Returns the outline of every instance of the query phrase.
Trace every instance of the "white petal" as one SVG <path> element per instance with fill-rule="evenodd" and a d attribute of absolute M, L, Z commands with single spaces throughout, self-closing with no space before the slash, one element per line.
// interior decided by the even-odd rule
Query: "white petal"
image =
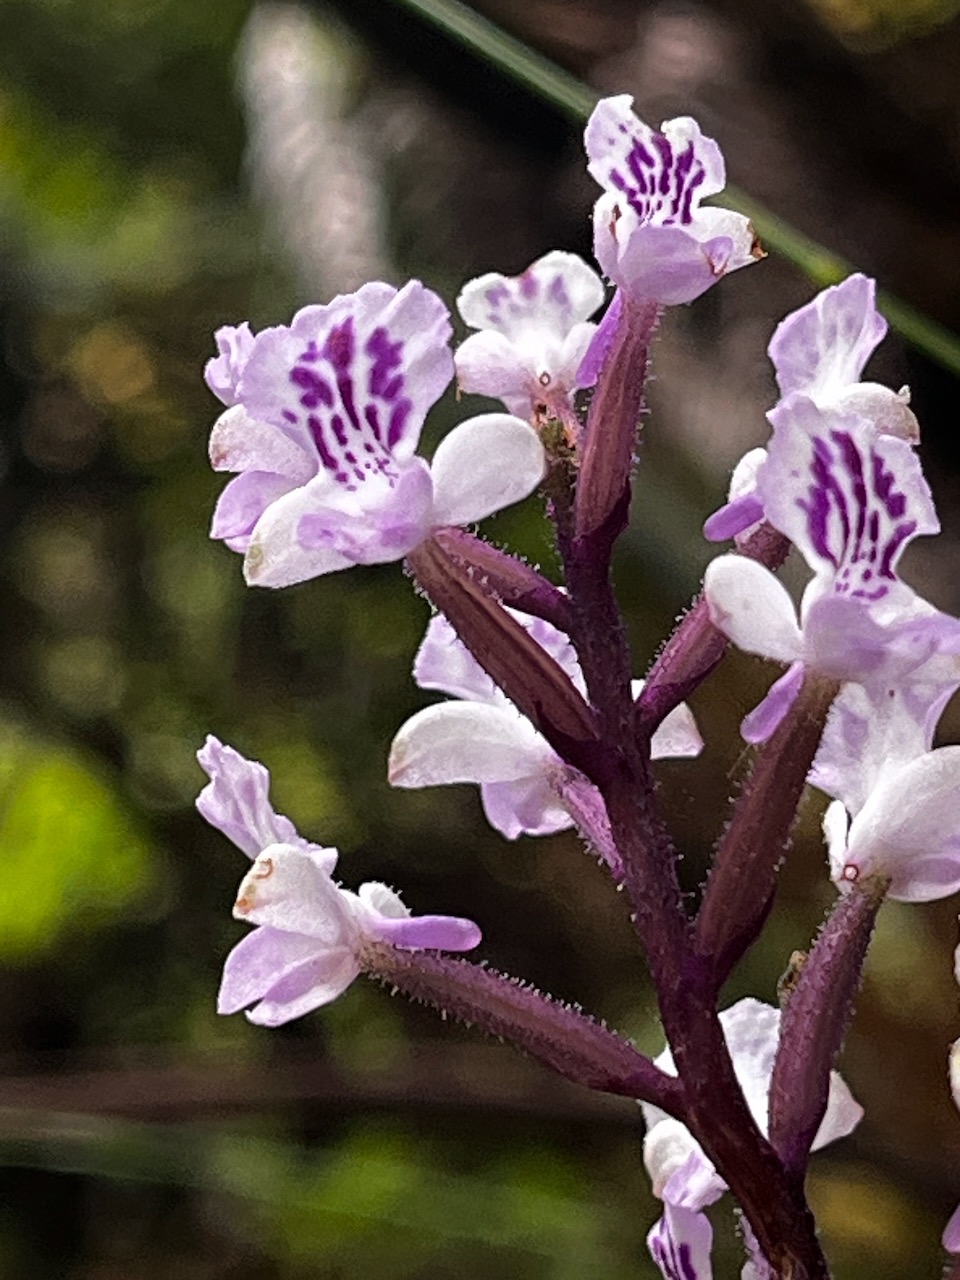
<path fill-rule="evenodd" d="M 303 516 L 314 513 L 322 503 L 322 496 L 332 485 L 323 475 L 315 481 L 296 489 L 271 503 L 255 526 L 244 564 L 244 574 L 248 584 L 267 587 L 282 587 L 352 566 L 354 562 L 331 547 L 304 549 L 297 538 L 297 529 Z"/>
<path fill-rule="evenodd" d="M 956 800 L 960 787 L 960 746 L 949 746 L 926 753 L 894 773 L 885 773 L 851 826 L 846 857 L 847 864 L 863 874 L 877 873 L 892 876 L 890 897 L 904 901 L 927 901 L 950 895 L 960 887 L 960 813 Z"/>
<path fill-rule="evenodd" d="M 769 570 L 756 562 L 741 556 L 723 555 L 713 560 L 707 568 L 704 580 L 704 590 L 713 623 L 742 650 L 787 663 L 800 659 L 803 654 L 803 639 L 797 622 L 795 608 L 787 591 Z"/>
<path fill-rule="evenodd" d="M 828 853 L 831 877 L 837 885 L 842 881 L 844 869 L 847 863 L 847 844 L 850 821 L 844 804 L 838 799 L 828 805 L 823 817 L 822 826 Z"/>
<path fill-rule="evenodd" d="M 290 845 L 276 844 L 269 847 L 259 854 L 240 886 L 233 914 L 238 918 L 286 932 L 312 937 L 327 948 L 353 945 L 356 935 L 353 913 L 343 894 L 331 877 L 309 853 Z"/>
<path fill-rule="evenodd" d="M 686 703 L 681 703 L 667 715 L 652 737 L 651 746 L 651 755 L 653 759 L 676 757 L 694 757 L 699 755 L 703 748 L 704 743 L 691 710 Z"/>
<path fill-rule="evenodd" d="M 556 764 L 556 756 L 528 721 L 511 709 L 470 702 L 448 702 L 429 707 L 415 714 L 401 727 L 392 744 L 388 766 L 388 775 L 391 785 L 411 788 L 461 782 L 507 782 L 536 776 Z"/>
<path fill-rule="evenodd" d="M 316 462 L 280 428 L 251 417 L 241 405 L 235 405 L 220 415 L 213 426 L 209 443 L 209 458 L 214 471 L 243 472 L 253 470 L 278 474 L 298 484 L 306 483 L 317 471 Z"/>
<path fill-rule="evenodd" d="M 493 413 L 478 416 L 461 423 L 442 440 L 436 451 L 431 467 L 434 486 L 434 520 L 436 524 L 464 525 L 477 521 L 528 496 L 539 485 L 545 470 L 545 455 L 539 438 L 528 424 L 510 415 Z"/>

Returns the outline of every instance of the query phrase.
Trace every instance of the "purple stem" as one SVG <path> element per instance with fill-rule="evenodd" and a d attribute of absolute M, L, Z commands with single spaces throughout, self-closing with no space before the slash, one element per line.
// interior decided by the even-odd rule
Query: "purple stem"
<path fill-rule="evenodd" d="M 826 716 L 838 688 L 836 682 L 809 675 L 785 719 L 758 753 L 715 854 L 696 924 L 696 950 L 709 970 L 712 988 L 715 993 L 760 932 L 773 904 L 778 875 L 796 817 L 797 807 L 820 740 Z"/>
<path fill-rule="evenodd" d="M 658 655 L 646 678 L 644 687 L 637 701 L 638 724 L 644 734 L 652 734 L 667 715 L 699 686 L 721 661 L 729 642 L 710 620 L 707 604 L 701 593 L 681 621 Z M 791 545 L 788 539 L 768 524 L 764 524 L 737 551 L 775 571 L 785 560 Z"/>
<path fill-rule="evenodd" d="M 683 1088 L 679 1080 L 659 1070 L 652 1061 L 605 1027 L 576 1010 L 490 968 L 428 952 L 373 945 L 363 957 L 367 972 L 416 1000 L 495 1036 L 505 1038 L 567 1079 L 586 1087 L 652 1103 L 674 1117 L 683 1117 Z"/>
<path fill-rule="evenodd" d="M 884 878 L 865 878 L 839 899 L 801 968 L 782 1015 L 779 1044 L 770 1086 L 770 1138 L 791 1176 L 800 1184 L 804 1177 L 811 1148 L 826 1110 L 831 1072 L 848 1027 L 871 934 L 890 881 Z"/>

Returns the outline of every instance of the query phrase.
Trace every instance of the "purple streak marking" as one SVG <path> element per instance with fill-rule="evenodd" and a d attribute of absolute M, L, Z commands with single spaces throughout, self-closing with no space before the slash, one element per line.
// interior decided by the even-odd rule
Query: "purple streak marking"
<path fill-rule="evenodd" d="M 387 435 L 387 446 L 392 449 L 405 432 L 406 424 L 413 406 L 408 399 L 401 399 L 394 407 L 390 416 Z"/>

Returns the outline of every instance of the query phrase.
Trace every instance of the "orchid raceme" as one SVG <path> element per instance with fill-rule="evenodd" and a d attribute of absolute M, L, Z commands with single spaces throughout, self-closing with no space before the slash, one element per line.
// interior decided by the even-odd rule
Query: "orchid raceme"
<path fill-rule="evenodd" d="M 477 784 L 487 821 L 508 840 L 574 829 L 620 890 L 610 901 L 634 931 L 671 1049 L 653 1061 L 600 1021 L 522 980 L 459 957 L 481 941 L 477 924 L 458 916 L 412 915 L 392 888 L 367 882 L 354 893 L 337 882 L 338 851 L 306 841 L 270 803 L 268 770 L 211 737 L 198 754 L 209 779 L 196 806 L 251 859 L 233 910 L 251 929 L 226 958 L 217 1008 L 275 1026 L 333 1001 L 360 973 L 519 1048 L 570 1082 L 641 1102 L 646 1128 L 644 1159 L 663 1213 L 647 1238 L 650 1255 L 664 1280 L 711 1280 L 711 1206 L 729 1189 L 737 1202 L 746 1260 L 741 1280 L 830 1275 L 802 1185 L 811 1150 L 853 1131 L 863 1112 L 834 1068 L 847 1034 L 873 930 L 887 897 L 919 903 L 960 891 L 960 746 L 934 746 L 940 718 L 960 684 L 960 624 L 900 578 L 904 549 L 940 527 L 915 447 L 920 435 L 907 395 L 860 378 L 886 330 L 873 281 L 858 273 L 823 291 L 779 323 L 767 348 L 779 389 L 766 448 L 751 450 L 734 469 L 728 504 L 707 522 L 708 537 L 735 537 L 744 554 L 718 556 L 706 570 L 703 594 L 656 652 L 643 693 L 631 640 L 639 629 L 618 600 L 618 538 L 630 526 L 632 493 L 648 480 L 635 455 L 663 307 L 692 301 L 726 275 L 763 257 L 747 217 L 703 203 L 723 190 L 726 167 L 718 145 L 686 116 L 649 129 L 623 94 L 597 102 L 585 132 L 589 171 L 603 189 L 594 209 L 595 254 L 602 274 L 568 251 L 548 252 L 515 277 L 491 271 L 465 284 L 456 303 L 470 333 L 453 356 L 447 305 L 422 283 L 372 283 L 255 334 L 247 323 L 221 328 L 205 379 L 224 407 L 209 440 L 213 468 L 234 473 L 217 503 L 211 534 L 242 555 L 247 582 L 277 588 L 353 566 L 399 561 L 435 610 L 412 667 L 419 689 L 447 696 L 408 718 L 393 738 L 387 771 L 395 788 Z M 701 895 L 666 812 L 671 797 L 650 760 L 698 755 L 704 745 L 690 709 L 730 642 L 787 668 L 742 725 L 746 740 L 763 744 L 724 816 Z M 769 920 L 802 793 L 810 782 L 832 799 L 824 820 L 833 905 L 810 949 L 790 956 L 777 1009 L 748 998 L 717 1014 L 722 990 Z M 542 482 L 552 540 L 528 560 L 466 527 L 529 495 Z M 471 418 L 451 430 L 428 462 L 416 453 L 426 418 L 456 375 L 460 391 L 497 397 L 508 411 Z M 793 545 L 810 573 L 798 607 L 773 572 Z M 598 880 L 568 914 L 570 926 L 596 932 L 592 894 L 612 887 Z M 944 1246 L 960 1255 L 960 1208 L 945 1229 Z M 950 1056 L 954 1096 L 960 1092 L 960 1048 Z M 441 832 L 429 835 L 431 858 L 444 850 Z M 605 314 L 603 275 L 616 286 Z M 361 681 L 356 714 L 371 704 Z"/>
<path fill-rule="evenodd" d="M 442 616 L 432 618 L 414 664 L 414 678 L 421 688 L 446 692 L 459 701 L 439 703 L 417 713 L 401 727 L 390 750 L 389 775 L 392 785 L 409 788 L 460 782 L 479 783 L 484 810 L 491 825 L 511 840 L 522 834 L 547 835 L 575 825 L 569 806 L 582 796 L 586 781 L 564 762 L 483 671 Z M 680 705 L 665 719 L 652 740 L 652 758 L 698 755 L 704 745 L 688 707 Z M 570 639 L 547 622 L 509 610 L 582 692 L 585 685 Z"/>
<path fill-rule="evenodd" d="M 741 556 L 721 555 L 708 566 L 703 587 L 713 623 L 742 649 L 789 665 L 788 672 L 744 724 L 744 738 L 756 742 L 769 738 L 796 696 L 805 668 L 839 681 L 886 684 L 920 666 L 943 646 L 954 644 L 957 622 L 938 613 L 898 578 L 896 570 L 902 551 L 915 536 L 937 532 L 939 525 L 917 456 L 903 440 L 877 435 L 861 415 L 819 408 L 808 398 L 795 395 L 783 408 L 791 413 L 790 429 L 778 429 L 757 480 L 768 521 L 795 544 L 815 575 L 804 592 L 799 619 L 787 591 L 765 567 Z"/>
<path fill-rule="evenodd" d="M 386 284 L 369 284 L 326 305 L 303 307 L 289 325 L 265 330 L 251 339 L 243 327 L 220 332 L 221 355 L 208 366 L 208 384 L 229 407 L 215 423 L 209 444 L 213 469 L 240 472 L 225 488 L 216 508 L 211 534 L 245 555 L 244 570 L 248 583 L 276 588 L 354 565 L 400 560 L 440 525 L 472 523 L 530 494 L 543 476 L 543 449 L 524 421 L 506 414 L 486 414 L 460 423 L 439 445 L 431 465 L 414 453 L 426 414 L 453 376 L 448 312 L 439 297 L 414 280 L 399 291 Z"/>
<path fill-rule="evenodd" d="M 642 1107 L 647 1128 L 643 1157 L 657 1197 L 664 1202 L 666 1212 L 647 1240 L 665 1280 L 688 1275 L 698 1280 L 710 1280 L 709 1251 L 712 1234 L 703 1210 L 717 1200 L 728 1186 L 685 1125 L 646 1103 Z M 718 1015 L 738 1080 L 755 1121 L 766 1132 L 769 1088 L 779 1041 L 780 1010 L 746 997 Z M 827 1110 L 813 1146 L 819 1149 L 853 1131 L 864 1112 L 838 1073 L 832 1072 Z M 671 1075 L 676 1073 L 672 1054 L 666 1049 L 654 1064 Z M 674 1260 L 684 1256 L 689 1260 L 690 1271 L 677 1270 Z"/>
<path fill-rule="evenodd" d="M 585 139 L 589 172 L 605 190 L 594 208 L 594 246 L 596 258 L 609 279 L 640 303 L 678 304 L 693 301 L 726 274 L 763 257 L 748 218 L 726 209 L 700 206 L 703 199 L 721 192 L 726 182 L 724 161 L 717 143 L 703 135 L 695 121 L 686 116 L 664 122 L 656 132 L 635 116 L 629 94 L 599 100 L 586 126 Z"/>
<path fill-rule="evenodd" d="M 342 888 L 331 879 L 338 853 L 300 839 L 289 820 L 275 814 L 268 800 L 269 776 L 265 768 L 210 737 L 197 757 L 212 779 L 196 802 L 203 816 L 226 834 L 254 861 L 239 887 L 234 915 L 258 927 L 233 948 L 226 959 L 217 1010 L 226 1015 L 248 1008 L 250 1021 L 276 1027 L 334 1000 L 364 971 L 376 971 L 377 947 L 466 951 L 480 943 L 480 931 L 472 921 L 446 916 L 413 917 L 394 891 L 379 883 L 364 883 L 356 894 Z M 255 850 L 254 843 L 266 837 L 266 846 Z"/>
<path fill-rule="evenodd" d="M 781 396 L 780 404 L 796 393 L 812 400 L 819 408 L 853 411 L 869 421 L 878 434 L 893 435 L 915 444 L 919 439 L 919 424 L 909 405 L 909 389 L 905 387 L 896 392 L 878 383 L 860 381 L 865 364 L 887 332 L 887 323 L 876 308 L 874 280 L 858 273 L 818 293 L 812 301 L 789 315 L 779 324 L 768 347 Z M 748 526 L 763 518 L 763 504 L 756 487 L 756 474 L 766 455 L 763 449 L 749 453 L 752 484 L 744 483 L 744 475 L 731 483 L 730 501 L 707 520 L 703 531 L 709 539 L 719 541 L 742 534 Z M 781 424 L 779 405 L 768 414 L 775 432 Z M 790 412 L 784 414 L 783 429 L 791 430 Z"/>
<path fill-rule="evenodd" d="M 466 338 L 456 351 L 455 360 L 459 389 L 501 399 L 512 414 L 534 420 L 546 413 L 570 421 L 574 392 L 589 383 L 577 380 L 581 364 L 597 326 L 588 320 L 604 302 L 605 290 L 599 275 L 580 258 L 570 253 L 553 251 L 540 258 L 517 278 L 491 272 L 467 283 L 457 299 L 457 307 L 464 321 L 477 332 Z"/>

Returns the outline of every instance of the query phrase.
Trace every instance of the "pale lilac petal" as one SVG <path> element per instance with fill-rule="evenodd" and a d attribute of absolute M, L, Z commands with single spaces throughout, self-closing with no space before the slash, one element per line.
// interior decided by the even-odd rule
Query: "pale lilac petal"
<path fill-rule="evenodd" d="M 728 502 L 707 518 L 703 526 L 703 534 L 708 541 L 715 542 L 724 541 L 732 539 L 763 519 L 764 513 L 763 505 L 756 493 L 752 493 Z"/>
<path fill-rule="evenodd" d="M 960 1254 L 960 1205 L 958 1205 L 948 1221 L 942 1235 L 942 1245 L 945 1251 L 952 1255 Z"/>
<path fill-rule="evenodd" d="M 349 902 L 328 873 L 307 853 L 293 845 L 275 844 L 262 851 L 241 883 L 234 909 L 235 916 L 248 922 L 311 937 L 324 948 L 355 947 L 357 927 Z"/>
<path fill-rule="evenodd" d="M 685 219 L 704 197 L 721 192 L 726 180 L 723 156 L 716 142 L 702 135 L 696 122 L 691 117 L 679 117 L 663 123 L 659 133 L 638 119 L 632 110 L 633 96 L 622 94 L 598 100 L 587 123 L 584 136 L 589 172 L 607 191 L 617 194 L 644 216 L 666 222 L 672 218 Z"/>
<path fill-rule="evenodd" d="M 228 407 L 237 403 L 237 389 L 240 377 L 253 345 L 254 337 L 248 321 L 238 326 L 223 326 L 214 334 L 219 354 L 207 362 L 204 373 L 205 381 L 212 392 Z"/>
<path fill-rule="evenodd" d="M 352 566 L 356 562 L 330 546 L 304 548 L 296 536 L 302 518 L 332 504 L 339 495 L 324 475 L 315 480 L 291 491 L 271 504 L 257 522 L 246 553 L 244 574 L 248 584 L 269 587 L 282 587 Z"/>
<path fill-rule="evenodd" d="M 232 949 L 226 960 L 217 1005 L 219 1013 L 229 1015 L 248 1007 L 266 995 L 277 983 L 309 961 L 321 960 L 328 953 L 318 939 L 267 927 L 252 930 Z"/>
<path fill-rule="evenodd" d="M 841 884 L 870 873 L 891 876 L 890 897 L 902 901 L 921 902 L 948 896 L 960 889 L 960 816 L 956 801 L 960 784 L 960 745 L 931 750 L 895 772 L 886 772 L 854 819 L 850 829 Z"/>
<path fill-rule="evenodd" d="M 786 590 L 773 574 L 763 566 L 742 556 L 722 555 L 708 565 L 704 579 L 704 591 L 713 623 L 742 650 L 790 664 L 803 657 L 803 639 L 797 620 L 795 608 Z"/>
<path fill-rule="evenodd" d="M 289 479 L 294 484 L 303 484 L 317 472 L 317 464 L 300 444 L 290 438 L 279 428 L 251 417 L 242 405 L 235 405 L 220 415 L 212 430 L 209 445 L 209 458 L 214 471 L 246 472 L 251 471 L 272 473 Z"/>
<path fill-rule="evenodd" d="M 457 350 L 455 359 L 458 382 L 461 391 L 485 395 L 502 400 L 512 414 L 523 417 L 529 414 L 535 385 L 526 353 L 502 334 L 488 330 L 473 334 L 466 338 Z"/>
<path fill-rule="evenodd" d="M 537 434 L 519 418 L 504 414 L 485 414 L 465 421 L 452 430 L 439 444 L 432 462 L 435 524 L 463 525 L 475 522 L 528 496 L 542 480 L 546 465 L 543 447 Z"/>
<path fill-rule="evenodd" d="M 576 386 L 583 388 L 594 386 L 613 343 L 623 311 L 623 294 L 618 289 L 600 321 L 582 358 L 581 363 L 576 375 Z"/>
<path fill-rule="evenodd" d="M 331 1002 L 344 992 L 362 971 L 352 950 L 336 948 L 330 950 L 286 974 L 269 991 L 247 1014 L 248 1020 L 257 1025 L 274 1027 L 304 1015 Z"/>
<path fill-rule="evenodd" d="M 311 851 L 328 872 L 332 872 L 337 860 L 337 850 L 330 848 L 324 849 L 300 837 L 289 819 L 275 812 L 269 800 L 269 773 L 262 764 L 248 759 L 210 734 L 197 754 L 198 762 L 211 779 L 196 800 L 197 809 L 208 822 L 228 836 L 251 859 L 271 844 L 292 844 L 306 851 Z"/>
<path fill-rule="evenodd" d="M 441 703 L 418 712 L 400 728 L 391 747 L 388 770 L 391 785 L 410 788 L 461 782 L 504 782 L 544 775 L 558 766 L 558 760 L 550 747 L 527 720 L 511 708 L 465 701 Z"/>
<path fill-rule="evenodd" d="M 712 1251 L 713 1229 L 705 1214 L 665 1202 L 663 1215 L 647 1235 L 647 1247 L 664 1280 L 712 1280 Z"/>
<path fill-rule="evenodd" d="M 755 745 L 767 741 L 777 729 L 793 705 L 802 688 L 805 672 L 804 663 L 794 662 L 782 677 L 775 681 L 760 704 L 742 720 L 741 734 L 745 742 Z"/>
<path fill-rule="evenodd" d="M 837 1071 L 831 1071 L 827 1107 L 819 1128 L 812 1144 L 812 1150 L 816 1151 L 852 1133 L 863 1118 L 864 1109 L 855 1099 L 846 1083 Z"/>
<path fill-rule="evenodd" d="M 693 757 L 699 756 L 704 744 L 691 709 L 686 703 L 681 703 L 669 713 L 653 735 L 651 742 L 651 759 Z"/>
<path fill-rule="evenodd" d="M 570 814 L 559 798 L 560 782 L 544 773 L 512 781 L 483 783 L 480 789 L 483 808 L 490 825 L 507 839 L 514 840 L 521 835 L 539 836 L 552 835 L 575 825 Z M 556 769 L 558 762 L 554 760 L 552 774 Z"/>
<path fill-rule="evenodd" d="M 428 949 L 460 952 L 474 949 L 482 939 L 481 930 L 474 922 L 464 918 L 439 915 L 424 915 L 395 920 L 384 918 L 378 922 L 377 932 L 383 941 L 400 948 L 413 950 Z"/>
<path fill-rule="evenodd" d="M 260 519 L 271 506 L 294 489 L 294 484 L 285 477 L 272 473 L 256 471 L 247 471 L 228 482 L 217 501 L 211 525 L 211 537 L 218 539 L 248 539 Z"/>
<path fill-rule="evenodd" d="M 594 335 L 598 326 L 594 323 L 583 323 L 574 327 L 565 339 L 560 353 L 557 380 L 562 386 L 570 391 L 592 386 L 593 382 L 584 381 L 582 373 L 586 356 L 591 347 Z"/>
<path fill-rule="evenodd" d="M 437 614 L 430 621 L 414 662 L 413 673 L 417 685 L 423 689 L 440 691 L 461 699 L 499 704 L 503 696 L 491 678 L 482 668 L 460 639 L 446 618 Z"/>
<path fill-rule="evenodd" d="M 868 359 L 887 332 L 887 324 L 875 306 L 875 281 L 857 272 L 841 283 L 823 290 L 809 303 L 789 315 L 778 325 L 768 348 L 782 397 L 799 391 L 819 402 L 833 397 L 858 380 Z"/>
<path fill-rule="evenodd" d="M 465 322 L 473 329 L 498 331 L 511 340 L 524 337 L 532 328 L 562 341 L 575 325 L 587 320 L 603 303 L 605 291 L 602 283 L 594 270 L 579 256 L 565 251 L 551 251 L 539 259 L 518 277 L 507 277 L 493 272 L 468 282 L 457 299 L 457 307 Z"/>
<path fill-rule="evenodd" d="M 302 515 L 297 525 L 297 540 L 306 551 L 327 551 L 356 564 L 384 563 L 400 559 L 421 543 L 436 522 L 433 513 L 434 488 L 429 468 L 422 458 L 416 457 L 400 465 L 393 480 L 379 477 L 366 483 L 355 493 L 325 489 L 322 502 Z"/>
<path fill-rule="evenodd" d="M 760 447 L 747 451 L 732 470 L 727 504 L 708 518 L 704 525 L 704 536 L 711 541 L 720 541 L 735 537 L 739 543 L 742 535 L 748 534 L 764 517 L 763 504 L 757 492 L 757 480 L 759 473 L 767 458 L 767 450 Z"/>
<path fill-rule="evenodd" d="M 779 1280 L 773 1268 L 768 1262 L 761 1249 L 747 1218 L 741 1214 L 739 1218 L 739 1223 L 744 1245 L 748 1256 L 741 1273 L 741 1280 Z"/>

